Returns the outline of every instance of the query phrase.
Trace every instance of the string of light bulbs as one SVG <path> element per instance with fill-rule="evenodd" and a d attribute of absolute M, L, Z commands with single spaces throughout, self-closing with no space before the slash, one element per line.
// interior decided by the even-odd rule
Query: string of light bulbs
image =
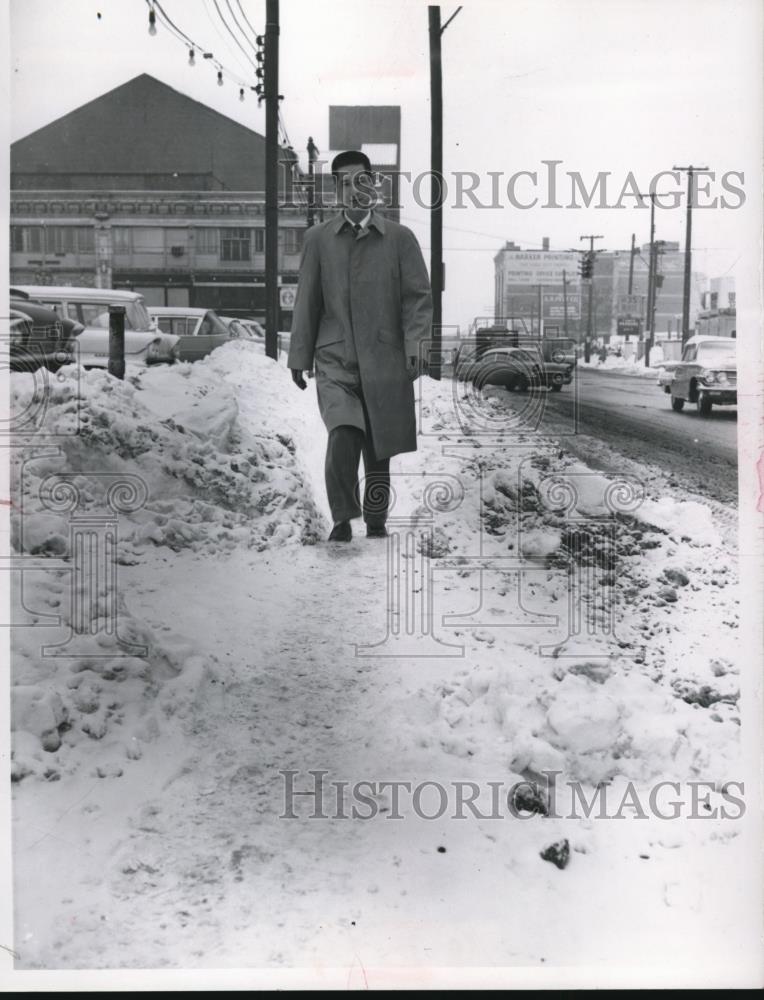
<path fill-rule="evenodd" d="M 149 10 L 149 34 L 155 37 L 157 33 L 157 22 L 167 29 L 172 36 L 182 43 L 188 52 L 188 61 L 190 66 L 195 66 L 197 53 L 201 53 L 203 60 L 209 60 L 216 70 L 218 86 L 223 86 L 226 77 L 239 86 L 239 100 L 244 102 L 247 88 L 254 91 L 255 87 L 231 70 L 215 57 L 213 52 L 201 45 L 179 27 L 168 15 L 159 0 L 145 0 Z"/>
<path fill-rule="evenodd" d="M 157 14 L 161 24 L 179 41 L 187 48 L 189 55 L 189 65 L 196 66 L 196 52 L 201 52 L 203 59 L 211 61 L 216 70 L 218 86 L 223 86 L 225 77 L 229 78 L 239 86 L 239 99 L 244 102 L 247 88 L 257 92 L 257 85 L 251 85 L 221 63 L 212 52 L 200 45 L 169 17 L 160 0 L 146 0 L 149 11 L 149 34 L 153 36 L 157 35 Z M 255 38 L 254 46 L 236 17 L 229 0 L 224 0 L 244 40 L 253 48 L 257 62 L 253 62 L 232 31 L 218 5 L 217 0 L 213 0 L 215 8 L 224 25 L 244 54 L 252 64 L 260 80 L 262 75 L 258 72 L 262 58 L 262 46 L 263 36 L 257 34 L 248 20 L 239 0 L 235 1 L 243 18 Z M 293 149 L 280 108 L 278 114 L 278 127 L 280 135 L 280 145 Z"/>

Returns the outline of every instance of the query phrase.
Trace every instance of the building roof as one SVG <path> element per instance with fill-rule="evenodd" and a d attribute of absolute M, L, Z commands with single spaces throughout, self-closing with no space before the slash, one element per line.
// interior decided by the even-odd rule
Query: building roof
<path fill-rule="evenodd" d="M 135 178 L 176 177 L 185 189 L 260 190 L 264 189 L 265 137 L 149 75 L 141 74 L 11 144 L 11 187 L 33 187 L 35 178 L 50 178 L 43 186 L 80 187 L 90 178 L 101 176 L 109 188 L 136 187 Z M 70 175 L 69 183 L 61 183 L 62 175 Z M 186 188 L 184 178 L 196 180 Z"/>

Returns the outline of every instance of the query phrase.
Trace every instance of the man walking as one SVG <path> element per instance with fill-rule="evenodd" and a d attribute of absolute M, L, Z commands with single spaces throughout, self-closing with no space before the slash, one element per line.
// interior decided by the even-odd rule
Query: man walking
<path fill-rule="evenodd" d="M 370 160 L 362 151 L 347 151 L 333 158 L 332 172 L 343 209 L 338 215 L 306 232 L 294 312 L 288 361 L 296 386 L 306 388 L 303 372 L 314 367 L 320 412 L 329 433 L 325 466 L 326 488 L 334 525 L 328 540 L 345 543 L 352 539 L 351 519 L 364 515 L 368 537 L 385 537 L 390 491 L 389 459 L 396 454 L 417 450 L 413 382 L 423 371 L 419 342 L 431 336 L 432 302 L 428 275 L 418 242 L 410 230 L 375 212 Z M 364 460 L 365 486 L 362 504 L 359 497 L 358 472 L 361 453 Z"/>

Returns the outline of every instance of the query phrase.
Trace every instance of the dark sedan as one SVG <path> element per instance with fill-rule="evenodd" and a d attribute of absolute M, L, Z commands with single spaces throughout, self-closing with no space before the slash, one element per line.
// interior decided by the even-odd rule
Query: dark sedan
<path fill-rule="evenodd" d="M 83 328 L 80 324 L 68 319 L 63 320 L 52 310 L 27 299 L 12 295 L 10 302 L 11 321 L 10 366 L 12 371 L 33 371 L 43 366 L 55 372 L 63 365 L 75 362 L 75 339 Z"/>
<path fill-rule="evenodd" d="M 460 380 L 471 381 L 478 390 L 488 385 L 504 386 L 510 391 L 526 391 L 531 388 L 547 387 L 553 391 L 559 391 L 572 380 L 573 365 L 567 361 L 559 362 L 545 360 L 541 351 L 527 348 L 501 347 L 486 351 L 478 358 L 464 358 L 459 361 L 457 376 Z"/>

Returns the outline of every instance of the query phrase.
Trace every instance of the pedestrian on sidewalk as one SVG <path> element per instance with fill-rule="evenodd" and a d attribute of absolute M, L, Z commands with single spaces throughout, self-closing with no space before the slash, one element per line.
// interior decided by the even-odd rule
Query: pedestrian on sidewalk
<path fill-rule="evenodd" d="M 351 520 L 363 515 L 369 537 L 385 537 L 390 495 L 390 457 L 417 449 L 413 382 L 427 367 L 420 344 L 431 336 L 432 300 L 428 275 L 418 242 L 410 229 L 385 217 L 377 210 L 370 161 L 363 152 L 351 150 L 335 156 L 331 168 L 342 210 L 336 216 L 306 231 L 293 318 L 288 363 L 295 385 L 305 390 L 304 372 L 314 368 L 320 413 L 328 430 L 325 472 L 327 494 L 334 524 L 329 541 L 351 541 Z M 361 454 L 364 460 L 365 486 L 362 502 L 357 479 Z"/>

